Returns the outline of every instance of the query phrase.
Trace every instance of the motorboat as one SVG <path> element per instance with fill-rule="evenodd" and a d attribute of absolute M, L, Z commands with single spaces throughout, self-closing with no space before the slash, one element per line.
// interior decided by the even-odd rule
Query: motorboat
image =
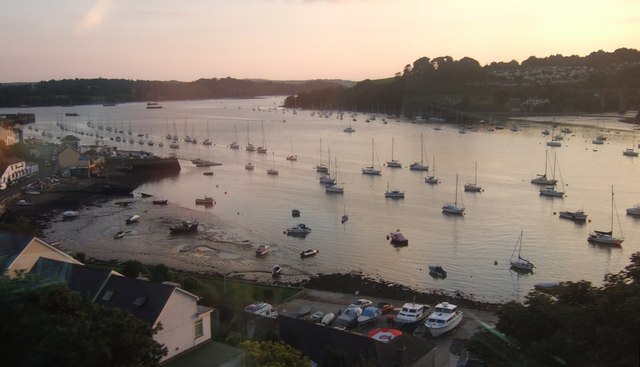
<path fill-rule="evenodd" d="M 62 215 L 64 219 L 73 219 L 79 216 L 79 212 L 77 211 L 68 210 L 63 212 Z"/>
<path fill-rule="evenodd" d="M 437 337 L 453 329 L 459 325 L 463 318 L 463 312 L 458 309 L 458 306 L 447 302 L 443 302 L 436 305 L 434 312 L 430 315 L 424 324 L 433 337 Z"/>
<path fill-rule="evenodd" d="M 295 236 L 304 237 L 311 232 L 311 229 L 304 224 L 300 223 L 296 225 L 285 230 L 285 233 L 290 236 Z"/>
<path fill-rule="evenodd" d="M 442 266 L 438 265 L 430 265 L 428 266 L 430 275 L 435 278 L 439 278 L 443 279 L 447 277 L 447 272 L 444 270 Z"/>
<path fill-rule="evenodd" d="M 250 162 L 246 164 L 245 167 L 246 170 L 254 170 L 254 167 L 252 163 Z"/>
<path fill-rule="evenodd" d="M 376 306 L 370 306 L 363 309 L 361 314 L 357 318 L 357 322 L 358 326 L 366 325 L 375 323 L 382 315 L 382 313 Z"/>
<path fill-rule="evenodd" d="M 397 232 L 391 232 L 387 237 L 388 240 L 390 240 L 390 243 L 397 246 L 404 246 L 408 245 L 408 239 L 401 233 L 399 229 L 395 231 Z"/>
<path fill-rule="evenodd" d="M 540 190 L 540 195 L 543 196 L 558 197 L 563 198 L 565 193 L 564 192 L 555 190 L 554 186 L 547 186 L 541 189 Z"/>
<path fill-rule="evenodd" d="M 628 215 L 636 216 L 640 216 L 640 204 L 637 204 L 632 207 L 625 210 Z"/>
<path fill-rule="evenodd" d="M 280 275 L 282 271 L 282 267 L 279 265 L 275 265 L 272 269 L 272 277 L 276 278 L 276 277 L 280 276 Z"/>
<path fill-rule="evenodd" d="M 510 264 L 512 269 L 521 271 L 528 272 L 532 271 L 535 266 L 532 262 L 521 257 L 521 253 L 523 230 L 521 233 L 515 246 L 510 259 Z M 515 256 L 517 250 L 517 257 Z"/>
<path fill-rule="evenodd" d="M 118 231 L 114 236 L 114 239 L 118 239 L 124 237 L 125 235 L 128 231 L 122 230 Z"/>
<path fill-rule="evenodd" d="M 154 205 L 166 205 L 168 204 L 168 200 L 166 199 L 161 199 L 157 200 L 153 200 L 152 203 Z"/>
<path fill-rule="evenodd" d="M 297 155 L 290 155 L 286 157 L 286 160 L 291 161 L 297 161 Z"/>
<path fill-rule="evenodd" d="M 274 309 L 271 304 L 264 302 L 256 302 L 252 304 L 245 307 L 244 310 L 245 312 L 260 316 L 276 318 L 278 314 L 277 310 Z"/>
<path fill-rule="evenodd" d="M 255 251 L 256 256 L 258 257 L 266 255 L 269 251 L 270 253 L 270 246 L 265 244 L 260 244 L 256 250 Z"/>
<path fill-rule="evenodd" d="M 356 326 L 358 321 L 358 317 L 362 314 L 363 310 L 359 307 L 351 307 L 346 309 L 337 317 L 336 321 L 336 325 L 341 326 L 347 328 Z"/>
<path fill-rule="evenodd" d="M 579 210 L 575 211 L 560 211 L 559 213 L 559 217 L 562 218 L 569 219 L 578 222 L 582 222 L 586 221 L 587 217 L 587 214 L 582 210 Z"/>
<path fill-rule="evenodd" d="M 132 224 L 138 221 L 140 217 L 140 215 L 134 214 L 136 215 L 132 215 L 125 220 L 125 223 L 128 224 Z"/>
<path fill-rule="evenodd" d="M 403 198 L 405 197 L 405 193 L 396 188 L 397 189 L 390 190 L 388 184 L 387 186 L 387 190 L 384 195 L 387 198 L 391 198 L 398 199 Z"/>
<path fill-rule="evenodd" d="M 359 307 L 363 309 L 365 308 L 373 305 L 373 303 L 371 300 L 367 299 L 358 299 L 351 304 L 346 308 Z"/>
<path fill-rule="evenodd" d="M 394 324 L 402 326 L 408 326 L 415 325 L 422 322 L 429 315 L 430 307 L 424 304 L 410 303 L 405 303 L 394 320 Z"/>
<path fill-rule="evenodd" d="M 306 249 L 300 253 L 300 258 L 304 258 L 314 256 L 319 253 L 319 250 L 317 249 Z"/>
<path fill-rule="evenodd" d="M 229 147 L 232 149 L 238 149 L 240 148 L 239 143 L 234 141 L 234 142 L 231 143 Z"/>
<path fill-rule="evenodd" d="M 633 148 L 628 148 L 623 151 L 623 155 L 628 156 L 634 157 L 638 157 L 639 153 L 638 151 L 637 151 Z"/>
<path fill-rule="evenodd" d="M 552 147 L 561 147 L 562 145 L 562 141 L 553 139 L 547 142 L 546 141 L 546 145 Z"/>
<path fill-rule="evenodd" d="M 205 194 L 204 198 L 196 198 L 195 200 L 195 204 L 198 205 L 205 205 L 205 206 L 214 204 L 214 202 L 213 198 L 206 195 Z"/>
<path fill-rule="evenodd" d="M 198 231 L 199 222 L 197 221 L 182 221 L 182 223 L 181 224 L 177 226 L 173 226 L 169 228 L 171 234 L 183 234 L 194 233 Z"/>
<path fill-rule="evenodd" d="M 213 176 L 214 174 L 214 172 L 212 171 L 207 171 L 202 173 L 204 174 L 202 175 L 207 176 Z"/>
<path fill-rule="evenodd" d="M 328 326 L 331 324 L 335 317 L 335 314 L 330 312 L 330 313 L 325 314 L 322 318 L 320 322 L 320 324 L 324 326 Z"/>

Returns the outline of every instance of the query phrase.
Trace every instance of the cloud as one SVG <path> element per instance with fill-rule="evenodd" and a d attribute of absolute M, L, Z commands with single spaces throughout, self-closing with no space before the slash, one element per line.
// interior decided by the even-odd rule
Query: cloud
<path fill-rule="evenodd" d="M 111 9 L 113 4 L 112 0 L 97 0 L 84 16 L 82 20 L 75 29 L 81 33 L 88 32 L 98 27 L 102 23 L 104 19 Z"/>

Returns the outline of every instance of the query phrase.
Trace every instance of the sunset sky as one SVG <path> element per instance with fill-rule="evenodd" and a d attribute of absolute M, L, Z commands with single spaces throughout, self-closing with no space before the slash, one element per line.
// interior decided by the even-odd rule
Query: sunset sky
<path fill-rule="evenodd" d="M 323 79 L 363 80 L 389 77 L 420 57 L 452 56 L 456 60 L 468 55 L 483 65 L 495 61 L 523 60 L 530 56 L 544 57 L 554 54 L 585 56 L 593 51 L 602 50 L 610 52 L 622 47 L 640 49 L 640 0 L 540 0 L 534 1 L 472 0 L 181 0 L 7 0 L 0 3 L 0 83 L 71 78 L 113 78 L 192 81 L 201 78 L 259 78 L 280 80 Z"/>

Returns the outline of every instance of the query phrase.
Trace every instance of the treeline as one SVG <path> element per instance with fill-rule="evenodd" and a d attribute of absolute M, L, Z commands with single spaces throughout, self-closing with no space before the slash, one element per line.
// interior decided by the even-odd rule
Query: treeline
<path fill-rule="evenodd" d="M 640 102 L 640 54 L 638 50 L 622 48 L 612 52 L 596 51 L 585 57 L 555 55 L 544 58 L 531 57 L 521 63 L 514 60 L 510 62 L 496 62 L 483 66 L 469 56 L 456 61 L 449 56 L 433 58 L 423 57 L 406 66 L 392 78 L 377 80 L 365 80 L 350 88 L 329 88 L 288 96 L 284 106 L 323 109 L 337 109 L 403 115 L 410 117 L 418 115 L 443 117 L 457 119 L 491 113 L 538 112 L 587 112 L 610 111 L 620 112 L 621 108 L 638 109 Z M 636 89 L 636 93 L 632 95 L 616 93 L 615 89 Z M 603 91 L 611 95 L 602 96 Z"/>
<path fill-rule="evenodd" d="M 309 92 L 316 89 L 341 85 L 337 82 L 318 80 L 299 82 L 256 81 L 227 78 L 200 79 L 192 82 L 164 81 L 152 81 L 117 79 L 73 79 L 44 81 L 36 83 L 13 85 L 0 85 L 0 107 L 73 105 L 174 100 L 185 100 L 219 98 L 250 98 L 267 95 L 285 95 Z"/>

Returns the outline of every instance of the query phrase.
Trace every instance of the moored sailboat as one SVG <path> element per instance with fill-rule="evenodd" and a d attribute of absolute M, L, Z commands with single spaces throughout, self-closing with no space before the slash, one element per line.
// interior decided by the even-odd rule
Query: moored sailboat
<path fill-rule="evenodd" d="M 533 263 L 521 257 L 521 251 L 522 243 L 523 231 L 521 231 L 518 241 L 517 241 L 510 259 L 510 264 L 513 269 L 523 271 L 531 271 L 534 267 Z M 517 251 L 517 257 L 515 257 L 516 249 Z"/>
<path fill-rule="evenodd" d="M 596 244 L 607 245 L 620 246 L 624 239 L 623 237 L 615 237 L 613 234 L 614 203 L 614 194 L 613 187 L 612 185 L 611 194 L 611 222 L 609 231 L 600 231 L 594 230 L 589 234 L 588 241 L 590 243 Z"/>

